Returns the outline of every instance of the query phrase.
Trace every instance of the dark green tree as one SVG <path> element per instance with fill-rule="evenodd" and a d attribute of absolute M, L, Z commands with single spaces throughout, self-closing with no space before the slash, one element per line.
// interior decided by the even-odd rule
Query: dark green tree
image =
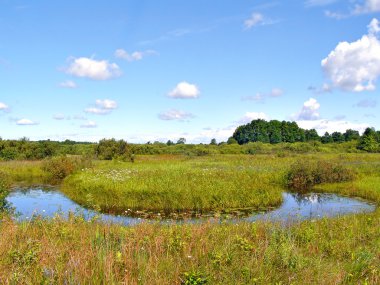
<path fill-rule="evenodd" d="M 358 131 L 350 129 L 349 129 L 343 134 L 344 136 L 345 141 L 359 140 L 360 139 L 360 135 Z"/>
<path fill-rule="evenodd" d="M 375 130 L 372 128 L 366 128 L 366 129 L 361 137 L 357 148 L 364 151 L 371 152 L 375 152 L 379 151 L 379 144 L 376 139 L 377 138 L 377 134 Z"/>
<path fill-rule="evenodd" d="M 315 129 L 311 129 L 309 130 L 305 130 L 305 140 L 308 141 L 320 141 L 320 137 Z"/>
<path fill-rule="evenodd" d="M 333 140 L 331 136 L 328 132 L 324 132 L 326 133 L 321 137 L 321 142 L 325 144 L 325 143 L 329 143 L 333 142 Z"/>
<path fill-rule="evenodd" d="M 180 138 L 178 139 L 176 144 L 185 144 L 186 143 L 186 139 L 184 138 Z"/>
<path fill-rule="evenodd" d="M 331 135 L 333 142 L 344 142 L 345 140 L 344 135 L 342 133 L 338 132 L 333 132 Z"/>

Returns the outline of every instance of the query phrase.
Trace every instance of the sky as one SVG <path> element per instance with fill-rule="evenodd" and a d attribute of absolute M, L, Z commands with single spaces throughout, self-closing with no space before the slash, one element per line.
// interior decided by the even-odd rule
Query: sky
<path fill-rule="evenodd" d="M 380 56 L 380 0 L 303 0 L 298 1 L 200 0 L 170 0 L 56 1 L 38 0 L 34 1 L 0 0 L 0 136 L 4 139 L 18 139 L 24 137 L 34 140 L 50 139 L 55 140 L 97 141 L 103 138 L 123 139 L 133 143 L 175 140 L 183 137 L 190 143 L 209 143 L 213 137 L 222 142 L 232 135 L 237 126 L 258 118 L 295 121 L 303 128 L 314 128 L 320 133 L 355 129 L 361 132 L 367 127 L 380 129 L 379 98 Z"/>

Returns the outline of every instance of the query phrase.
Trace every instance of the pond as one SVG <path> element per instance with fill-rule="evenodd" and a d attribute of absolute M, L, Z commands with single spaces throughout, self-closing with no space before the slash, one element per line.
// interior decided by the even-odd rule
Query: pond
<path fill-rule="evenodd" d="M 287 223 L 303 220 L 311 220 L 326 217 L 331 217 L 351 214 L 371 212 L 375 210 L 375 205 L 361 199 L 350 198 L 341 196 L 335 194 L 317 193 L 297 194 L 284 192 L 283 195 L 284 200 L 281 206 L 275 209 L 264 212 L 256 212 L 244 217 L 228 219 L 233 222 L 244 221 L 253 222 L 259 220 L 266 220 Z M 56 213 L 66 217 L 71 212 L 83 215 L 87 220 L 96 217 L 101 221 L 129 225 L 140 223 L 145 220 L 140 218 L 125 216 L 105 214 L 101 214 L 95 211 L 86 209 L 72 201 L 68 198 L 56 188 L 52 187 L 37 187 L 33 188 L 17 188 L 12 191 L 7 198 L 16 211 L 18 220 L 26 220 L 31 218 L 35 215 L 40 215 L 44 217 L 53 217 Z M 185 221 L 194 222 L 205 221 L 205 218 L 196 219 L 196 217 Z M 218 219 L 225 219 L 227 216 L 223 216 Z M 163 220 L 170 222 L 172 220 Z"/>

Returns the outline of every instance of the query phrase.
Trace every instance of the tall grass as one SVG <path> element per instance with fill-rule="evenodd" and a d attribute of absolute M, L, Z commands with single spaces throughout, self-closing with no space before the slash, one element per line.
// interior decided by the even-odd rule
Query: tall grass
<path fill-rule="evenodd" d="M 208 158 L 187 158 L 179 157 L 169 160 L 144 160 L 136 163 L 106 162 L 99 164 L 93 169 L 85 169 L 69 177 L 64 180 L 63 190 L 70 198 L 83 205 L 89 204 L 87 200 L 91 196 L 91 202 L 95 201 L 102 210 L 114 212 L 123 212 L 128 209 L 137 210 L 163 211 L 167 213 L 174 211 L 185 211 L 189 210 L 201 212 L 213 210 L 244 208 L 260 209 L 278 205 L 282 201 L 281 172 L 275 172 L 279 168 L 264 162 L 264 158 L 253 158 L 241 156 L 227 157 L 220 157 Z"/>
<path fill-rule="evenodd" d="M 10 220 L 3 220 L 0 226 L 1 237 L 0 243 L 0 284 L 7 284 L 323 284 L 380 284 L 380 254 L 378 245 L 380 241 L 380 214 L 378 210 L 375 214 L 352 216 L 330 220 L 326 219 L 314 222 L 305 222 L 286 229 L 272 224 L 261 223 L 232 225 L 228 224 L 212 224 L 169 226 L 154 224 L 143 224 L 130 228 L 99 224 L 95 222 L 86 222 L 79 218 L 73 216 L 67 221 L 56 218 L 52 220 L 43 220 L 37 219 L 30 222 L 16 223 Z M 202 280 L 203 283 L 188 283 L 192 280 Z"/>

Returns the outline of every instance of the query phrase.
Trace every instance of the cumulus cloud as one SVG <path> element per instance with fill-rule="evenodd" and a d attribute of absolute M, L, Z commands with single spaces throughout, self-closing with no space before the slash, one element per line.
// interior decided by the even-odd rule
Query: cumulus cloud
<path fill-rule="evenodd" d="M 68 88 L 72 89 L 77 88 L 77 84 L 73 81 L 69 80 L 65 81 L 64 81 L 59 84 L 60 87 L 64 88 Z"/>
<path fill-rule="evenodd" d="M 99 115 L 103 115 L 111 113 L 113 110 L 117 108 L 117 102 L 112 100 L 106 99 L 102 100 L 98 99 L 97 101 L 96 99 L 95 105 L 92 107 L 87 108 L 84 110 L 86 113 L 90 113 Z"/>
<path fill-rule="evenodd" d="M 0 111 L 4 111 L 5 112 L 9 110 L 9 106 L 4 103 L 0 102 Z"/>
<path fill-rule="evenodd" d="M 321 63 L 323 71 L 331 81 L 334 86 L 346 91 L 358 92 L 374 90 L 376 87 L 375 82 L 380 75 L 380 42 L 376 36 L 380 29 L 378 20 L 374 18 L 369 26 L 369 33 L 357 41 L 351 43 L 347 42 L 341 42 L 336 47 Z"/>
<path fill-rule="evenodd" d="M 242 97 L 242 100 L 247 101 L 254 101 L 261 102 L 265 101 L 266 98 L 273 98 L 282 96 L 284 92 L 283 91 L 282 89 L 278 88 L 274 88 L 268 93 L 256 93 L 256 94 L 252 96 L 248 96 Z"/>
<path fill-rule="evenodd" d="M 153 50 L 140 51 L 136 51 L 131 53 L 129 53 L 123 49 L 117 49 L 114 54 L 116 58 L 118 58 L 123 59 L 129 61 L 129 62 L 142 60 L 145 56 L 158 54 L 157 53 L 157 52 Z"/>
<path fill-rule="evenodd" d="M 304 103 L 302 108 L 301 111 L 294 116 L 293 115 L 294 119 L 299 120 L 315 120 L 319 119 L 320 116 L 319 111 L 320 105 L 315 98 L 311 98 L 305 102 Z"/>
<path fill-rule="evenodd" d="M 16 124 L 19 125 L 37 125 L 40 123 L 31 120 L 29 119 L 23 118 L 25 119 L 20 119 L 16 121 Z"/>
<path fill-rule="evenodd" d="M 82 57 L 78 58 L 71 58 L 69 61 L 69 66 L 64 70 L 69 74 L 77 77 L 81 77 L 88 78 L 94 80 L 105 80 L 116 77 L 121 75 L 121 71 L 119 67 L 116 63 L 110 63 L 106 60 L 95 60 L 91 58 Z"/>
<path fill-rule="evenodd" d="M 354 105 L 355 107 L 366 108 L 375 108 L 377 105 L 377 101 L 368 99 L 364 99 L 360 101 Z"/>
<path fill-rule="evenodd" d="M 97 123 L 94 121 L 89 120 L 89 121 L 86 122 L 79 127 L 83 128 L 95 128 L 97 127 Z"/>
<path fill-rule="evenodd" d="M 194 115 L 191 113 L 180 110 L 172 109 L 158 114 L 159 119 L 164 120 L 170 120 L 185 121 L 194 118 Z"/>
<path fill-rule="evenodd" d="M 176 87 L 171 91 L 168 93 L 168 97 L 174 98 L 177 99 L 193 99 L 198 98 L 200 94 L 200 90 L 199 89 L 196 85 L 184 81 L 179 83 L 178 83 Z"/>
<path fill-rule="evenodd" d="M 235 123 L 239 124 L 238 125 L 250 123 L 252 120 L 261 119 L 265 120 L 269 120 L 268 116 L 265 113 L 261 112 L 246 112 L 244 116 L 242 117 L 237 121 Z"/>
<path fill-rule="evenodd" d="M 375 19 L 372 19 L 370 23 L 367 27 L 368 29 L 368 33 L 371 35 L 375 35 L 380 32 L 380 21 L 379 23 L 378 19 L 374 18 Z"/>

